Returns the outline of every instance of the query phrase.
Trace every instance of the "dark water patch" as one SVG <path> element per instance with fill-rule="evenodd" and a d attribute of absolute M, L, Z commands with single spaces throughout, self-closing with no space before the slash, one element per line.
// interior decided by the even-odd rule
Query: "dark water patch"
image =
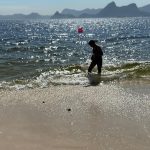
<path fill-rule="evenodd" d="M 70 72 L 74 72 L 74 73 L 78 71 L 79 70 L 84 71 L 82 72 L 86 72 L 85 68 L 82 67 L 84 66 L 78 65 L 72 65 L 68 66 L 64 68 L 62 68 L 62 70 L 66 70 Z"/>
<path fill-rule="evenodd" d="M 117 71 L 120 72 L 128 74 L 132 73 L 134 75 L 140 76 L 144 75 L 146 76 L 150 76 L 150 62 L 145 62 L 141 63 L 143 62 L 139 63 L 135 62 L 136 63 L 128 63 L 120 65 L 112 66 L 111 65 L 109 66 L 104 67 L 105 70 L 113 72 Z"/>
<path fill-rule="evenodd" d="M 124 69 L 130 69 L 140 65 L 141 64 L 136 62 L 134 63 L 128 63 L 120 65 L 116 65 L 115 67 L 115 65 L 111 65 L 107 67 L 105 67 L 106 70 L 111 71 L 115 71 L 119 69 L 119 70 Z"/>

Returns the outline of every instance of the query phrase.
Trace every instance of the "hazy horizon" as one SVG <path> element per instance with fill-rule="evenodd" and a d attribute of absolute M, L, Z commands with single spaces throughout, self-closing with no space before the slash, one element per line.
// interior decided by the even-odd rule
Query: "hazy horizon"
<path fill-rule="evenodd" d="M 92 9 L 92 8 L 96 9 L 99 8 L 103 8 L 109 3 L 113 1 L 111 0 L 103 0 L 101 1 L 97 0 L 93 1 L 95 2 L 87 0 L 86 2 L 84 1 L 78 0 L 70 2 L 70 0 L 61 0 L 60 2 L 57 0 L 54 1 L 50 0 L 45 0 L 45 2 L 44 2 L 41 0 L 21 0 L 23 1 L 17 0 L 1 0 L 0 3 L 0 15 L 5 15 L 20 14 L 29 14 L 34 12 L 38 13 L 42 15 L 50 15 L 54 14 L 57 11 L 61 12 L 63 9 L 67 8 L 71 9 L 82 10 L 88 8 Z M 141 7 L 150 4 L 149 0 L 137 1 L 139 0 L 116 0 L 113 2 L 115 2 L 117 6 L 122 6 L 127 5 L 132 3 L 136 3 L 138 7 Z"/>

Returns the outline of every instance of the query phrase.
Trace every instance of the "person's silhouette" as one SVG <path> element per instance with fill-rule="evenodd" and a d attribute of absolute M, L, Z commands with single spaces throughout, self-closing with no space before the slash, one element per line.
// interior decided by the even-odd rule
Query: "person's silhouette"
<path fill-rule="evenodd" d="M 95 66 L 96 64 L 98 69 L 98 74 L 100 74 L 101 75 L 102 61 L 103 52 L 100 46 L 96 45 L 95 41 L 96 42 L 95 40 L 91 40 L 87 43 L 93 48 L 93 53 L 91 59 L 92 60 L 90 65 L 88 69 L 88 73 L 91 73 L 92 70 Z"/>

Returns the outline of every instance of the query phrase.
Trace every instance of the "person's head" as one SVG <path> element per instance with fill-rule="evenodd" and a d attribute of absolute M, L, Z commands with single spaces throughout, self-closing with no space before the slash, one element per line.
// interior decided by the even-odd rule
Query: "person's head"
<path fill-rule="evenodd" d="M 97 44 L 94 43 L 98 41 L 92 40 L 91 40 L 87 43 L 92 47 L 93 47 Z"/>

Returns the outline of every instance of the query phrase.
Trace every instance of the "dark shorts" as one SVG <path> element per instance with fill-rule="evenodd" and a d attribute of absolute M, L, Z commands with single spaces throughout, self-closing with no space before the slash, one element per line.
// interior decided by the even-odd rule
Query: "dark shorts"
<path fill-rule="evenodd" d="M 102 63 L 102 57 L 100 57 L 96 59 L 93 59 L 88 69 L 88 72 L 91 72 L 93 68 L 97 65 L 98 71 L 98 73 L 101 73 Z"/>

